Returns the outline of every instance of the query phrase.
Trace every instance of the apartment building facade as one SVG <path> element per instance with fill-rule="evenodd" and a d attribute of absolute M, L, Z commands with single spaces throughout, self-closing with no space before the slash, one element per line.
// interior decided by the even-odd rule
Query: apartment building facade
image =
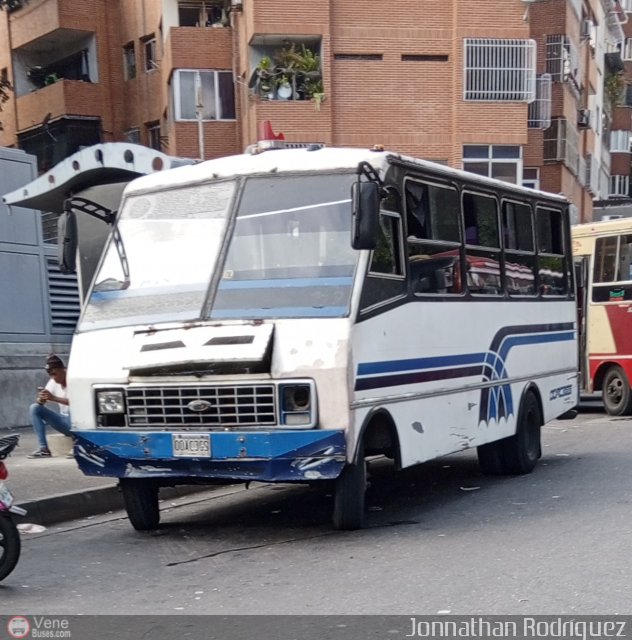
<path fill-rule="evenodd" d="M 98 142 L 121 141 L 139 142 L 172 155 L 206 159 L 238 152 L 257 139 L 261 122 L 268 121 L 290 141 L 317 141 L 332 145 L 369 146 L 376 144 L 460 168 L 565 195 L 574 203 L 576 221 L 592 220 L 592 201 L 627 192 L 630 172 L 629 141 L 625 150 L 623 131 L 630 132 L 630 109 L 613 97 L 625 76 L 621 55 L 627 56 L 627 8 L 616 0 L 476 0 L 470 3 L 405 0 L 387 5 L 382 0 L 296 0 L 60 0 L 12 0 L 12 9 L 0 15 L 0 72 L 10 79 L 15 91 L 1 114 L 0 146 L 16 146 L 36 155 L 41 173 L 79 148 Z"/>

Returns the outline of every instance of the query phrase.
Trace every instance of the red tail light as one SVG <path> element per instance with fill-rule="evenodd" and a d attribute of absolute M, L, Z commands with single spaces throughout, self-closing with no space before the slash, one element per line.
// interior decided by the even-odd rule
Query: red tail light
<path fill-rule="evenodd" d="M 3 461 L 0 461 L 0 480 L 5 480 L 8 476 L 8 471 L 6 466 Z"/>

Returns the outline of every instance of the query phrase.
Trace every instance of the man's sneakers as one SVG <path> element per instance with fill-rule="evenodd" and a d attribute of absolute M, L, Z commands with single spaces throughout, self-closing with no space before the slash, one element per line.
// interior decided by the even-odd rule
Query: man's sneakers
<path fill-rule="evenodd" d="M 48 458 L 52 457 L 50 450 L 46 447 L 40 447 L 31 454 L 26 457 L 30 459 L 39 458 Z"/>

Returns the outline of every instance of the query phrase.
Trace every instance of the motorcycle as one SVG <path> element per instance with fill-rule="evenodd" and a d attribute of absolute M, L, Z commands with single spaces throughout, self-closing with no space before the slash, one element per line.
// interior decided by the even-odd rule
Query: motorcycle
<path fill-rule="evenodd" d="M 0 581 L 7 577 L 14 569 L 19 559 L 21 548 L 20 534 L 11 514 L 26 515 L 26 510 L 13 504 L 14 498 L 7 486 L 2 481 L 8 477 L 8 471 L 4 461 L 19 443 L 19 433 L 0 437 Z"/>

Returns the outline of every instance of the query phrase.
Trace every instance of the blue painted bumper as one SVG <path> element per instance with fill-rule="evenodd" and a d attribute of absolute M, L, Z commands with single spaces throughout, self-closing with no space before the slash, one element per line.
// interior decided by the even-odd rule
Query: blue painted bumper
<path fill-rule="evenodd" d="M 74 449 L 77 462 L 84 474 L 98 476 L 176 479 L 181 483 L 188 479 L 215 481 L 253 480 L 271 482 L 300 482 L 333 479 L 339 475 L 345 463 L 346 445 L 344 430 L 228 432 L 210 432 L 212 457 L 186 458 L 173 456 L 171 432 L 139 432 L 88 430 L 72 432 L 76 439 Z"/>

